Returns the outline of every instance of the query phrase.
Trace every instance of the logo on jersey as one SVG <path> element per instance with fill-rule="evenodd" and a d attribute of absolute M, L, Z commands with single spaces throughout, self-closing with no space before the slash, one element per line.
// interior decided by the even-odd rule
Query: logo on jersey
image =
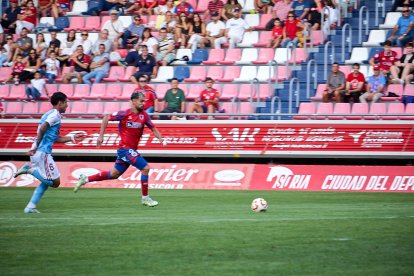
<path fill-rule="evenodd" d="M 127 122 L 126 124 L 127 128 L 142 128 L 142 124 L 138 122 Z"/>

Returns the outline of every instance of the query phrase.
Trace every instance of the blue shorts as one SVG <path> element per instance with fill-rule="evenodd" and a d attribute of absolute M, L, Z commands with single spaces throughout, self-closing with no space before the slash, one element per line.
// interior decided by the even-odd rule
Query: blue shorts
<path fill-rule="evenodd" d="M 119 171 L 121 174 L 125 172 L 128 168 L 131 165 L 135 167 L 140 170 L 142 170 L 148 164 L 147 162 L 142 156 L 139 152 L 133 149 L 126 149 L 122 148 L 117 151 L 118 156 L 117 157 L 114 168 Z"/>

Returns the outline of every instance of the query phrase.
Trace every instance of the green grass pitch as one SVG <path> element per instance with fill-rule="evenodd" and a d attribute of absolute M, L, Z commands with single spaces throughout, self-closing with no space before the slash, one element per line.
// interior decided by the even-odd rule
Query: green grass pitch
<path fill-rule="evenodd" d="M 149 208 L 140 205 L 140 190 L 120 189 L 83 189 L 75 195 L 70 189 L 49 189 L 38 207 L 42 214 L 23 214 L 23 209 L 34 190 L 27 188 L 0 188 L 0 275 L 414 275 L 414 194 L 380 193 L 345 193 L 253 191 L 161 190 L 151 190 L 152 197 L 160 202 L 159 207 Z M 250 202 L 257 197 L 263 197 L 269 202 L 268 213 L 253 213 L 250 209 Z"/>

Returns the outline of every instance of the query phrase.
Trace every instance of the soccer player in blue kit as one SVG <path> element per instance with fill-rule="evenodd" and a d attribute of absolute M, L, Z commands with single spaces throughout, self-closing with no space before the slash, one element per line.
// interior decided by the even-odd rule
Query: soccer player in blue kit
<path fill-rule="evenodd" d="M 91 176 L 81 175 L 73 190 L 76 192 L 84 185 L 89 182 L 100 181 L 111 179 L 116 179 L 122 175 L 128 168 L 131 165 L 135 167 L 141 171 L 141 181 L 142 205 L 152 207 L 158 205 L 158 202 L 150 198 L 148 194 L 148 180 L 150 167 L 147 162 L 137 150 L 138 144 L 143 132 L 145 126 L 152 130 L 156 138 L 165 146 L 166 143 L 146 112 L 144 111 L 145 95 L 141 92 L 133 92 L 131 95 L 131 108 L 127 110 L 119 111 L 110 115 L 105 115 L 102 121 L 100 132 L 97 142 L 98 147 L 102 145 L 104 133 L 109 121 L 119 121 L 119 134 L 121 138 L 117 152 L 117 158 L 113 169 L 105 172 L 101 172 Z"/>
<path fill-rule="evenodd" d="M 50 187 L 57 188 L 60 184 L 60 174 L 57 166 L 51 154 L 54 143 L 58 142 L 61 143 L 71 142 L 75 143 L 77 138 L 81 138 L 84 134 L 79 134 L 72 136 L 59 136 L 59 132 L 61 127 L 61 113 L 65 112 L 68 106 L 67 96 L 61 92 L 55 92 L 51 97 L 50 101 L 53 107 L 53 108 L 44 114 L 41 118 L 37 131 L 37 135 L 29 152 L 31 164 L 25 164 L 15 173 L 14 177 L 24 174 L 31 174 L 41 182 L 39 186 L 35 190 L 29 202 L 24 210 L 25 213 L 40 213 L 36 208 L 45 191 Z"/>

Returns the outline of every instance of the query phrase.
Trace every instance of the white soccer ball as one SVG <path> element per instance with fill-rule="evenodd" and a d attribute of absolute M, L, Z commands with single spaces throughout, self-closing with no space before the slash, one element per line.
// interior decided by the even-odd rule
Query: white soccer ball
<path fill-rule="evenodd" d="M 261 198 L 257 198 L 253 200 L 251 204 L 251 208 L 253 212 L 266 212 L 268 205 L 265 199 Z"/>

